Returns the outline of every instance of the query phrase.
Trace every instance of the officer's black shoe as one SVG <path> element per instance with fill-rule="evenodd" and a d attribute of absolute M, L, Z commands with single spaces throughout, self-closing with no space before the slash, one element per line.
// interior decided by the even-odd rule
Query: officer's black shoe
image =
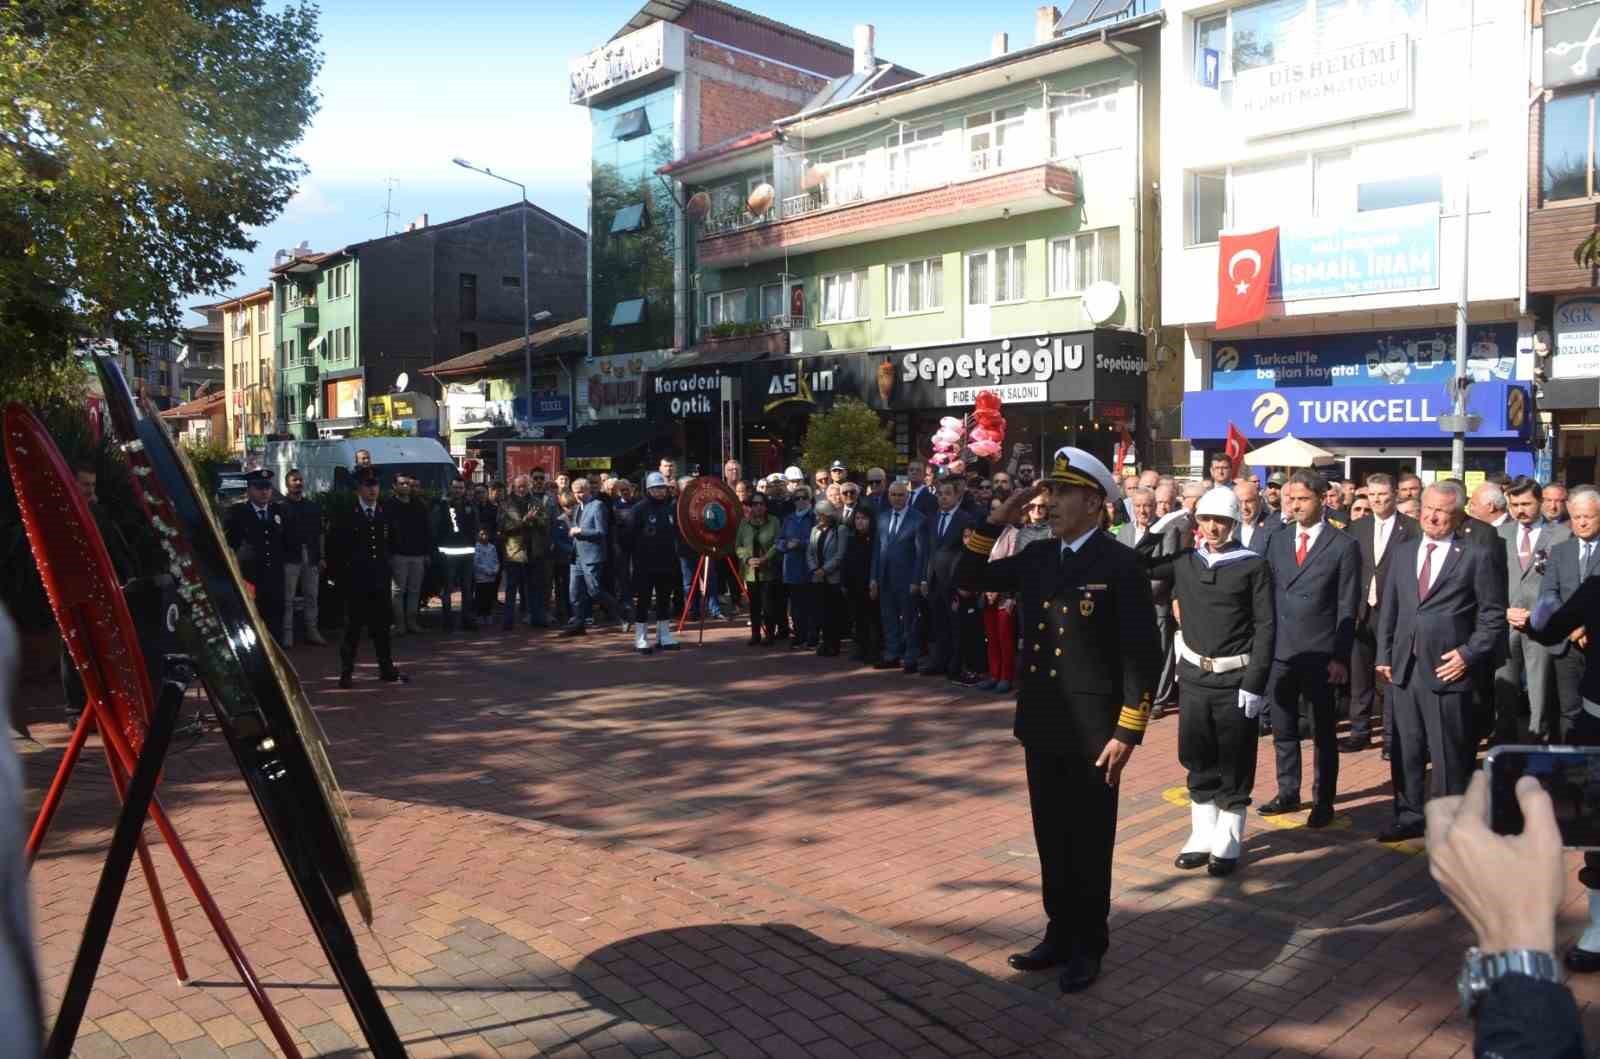
<path fill-rule="evenodd" d="M 681 649 L 681 644 L 675 641 L 673 642 L 664 643 L 659 645 L 660 650 L 667 651 L 676 651 Z"/>
<path fill-rule="evenodd" d="M 406 684 L 410 682 L 410 678 L 395 668 L 380 674 L 380 681 L 388 683 L 397 683 Z"/>
<path fill-rule="evenodd" d="M 637 653 L 643 656 L 649 656 L 653 653 L 653 649 L 649 646 L 644 646 L 642 647 L 636 647 L 635 649 Z"/>
<path fill-rule="evenodd" d="M 1267 816 L 1278 815 L 1299 811 L 1301 804 L 1297 799 L 1292 801 L 1280 796 L 1278 796 L 1258 807 L 1259 814 Z"/>
<path fill-rule="evenodd" d="M 1039 971 L 1068 962 L 1071 957 L 1070 949 L 1047 938 L 1026 952 L 1010 954 L 1007 959 L 1008 965 L 1015 970 L 1027 972 Z"/>
<path fill-rule="evenodd" d="M 1207 864 L 1208 874 L 1214 877 L 1225 877 L 1234 871 L 1238 863 L 1238 858 L 1222 858 L 1210 856 Z"/>
<path fill-rule="evenodd" d="M 1351 735 L 1339 741 L 1338 747 L 1341 752 L 1348 753 L 1355 753 L 1367 750 L 1371 744 L 1369 737 Z"/>
<path fill-rule="evenodd" d="M 753 634 L 747 642 L 747 646 L 761 646 L 762 640 L 759 634 Z"/>
<path fill-rule="evenodd" d="M 1207 865 L 1211 858 L 1208 851 L 1196 851 L 1194 852 L 1180 852 L 1175 859 L 1174 866 L 1183 870 L 1193 870 Z"/>
<path fill-rule="evenodd" d="M 1382 833 L 1376 838 L 1379 843 L 1392 843 L 1421 838 L 1425 835 L 1425 828 L 1423 824 L 1417 823 L 1412 825 L 1396 826 Z"/>
<path fill-rule="evenodd" d="M 1326 827 L 1332 822 L 1334 814 L 1331 805 L 1316 805 L 1309 814 L 1306 824 L 1307 828 L 1318 829 Z"/>
<path fill-rule="evenodd" d="M 353 674 L 347 671 L 342 673 L 339 678 L 339 688 L 350 689 L 353 685 Z"/>
<path fill-rule="evenodd" d="M 1566 952 L 1563 961 L 1567 970 L 1573 973 L 1586 974 L 1600 971 L 1600 952 L 1593 952 L 1580 948 L 1575 945 Z"/>
<path fill-rule="evenodd" d="M 1068 962 L 1066 968 L 1060 977 L 1059 984 L 1062 992 L 1069 994 L 1081 992 L 1090 987 L 1099 976 L 1101 971 L 1101 958 L 1091 957 L 1077 952 Z"/>
<path fill-rule="evenodd" d="M 559 635 L 566 637 L 586 636 L 586 627 L 582 624 L 573 624 L 563 629 Z"/>

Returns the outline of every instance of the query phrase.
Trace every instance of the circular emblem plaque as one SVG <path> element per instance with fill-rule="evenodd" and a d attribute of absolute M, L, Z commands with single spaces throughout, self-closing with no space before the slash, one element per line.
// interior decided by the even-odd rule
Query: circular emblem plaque
<path fill-rule="evenodd" d="M 742 520 L 742 506 L 733 491 L 719 478 L 702 477 L 696 479 L 680 493 L 678 504 L 678 526 L 683 538 L 697 553 L 719 557 L 733 555 L 739 525 Z"/>

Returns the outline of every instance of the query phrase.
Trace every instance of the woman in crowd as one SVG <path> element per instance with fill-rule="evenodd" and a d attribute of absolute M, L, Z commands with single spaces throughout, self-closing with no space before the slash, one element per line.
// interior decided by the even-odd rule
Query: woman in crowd
<path fill-rule="evenodd" d="M 983 627 L 987 644 L 987 678 L 978 684 L 978 688 L 1004 694 L 1009 692 L 1015 679 L 1015 661 L 1017 642 L 1016 599 L 1014 594 L 988 592 L 984 594 Z M 1009 525 L 1002 531 L 990 553 L 991 562 L 1014 555 L 1018 549 L 1022 527 L 1018 525 Z M 1000 499 L 991 500 L 991 511 L 1004 505 Z M 1036 502 L 1044 504 L 1044 498 L 1036 498 Z"/>
<path fill-rule="evenodd" d="M 572 616 L 570 592 L 570 573 L 573 560 L 576 554 L 570 531 L 579 513 L 574 495 L 569 489 L 559 493 L 558 504 L 560 513 L 552 532 L 552 585 L 554 593 L 554 607 L 558 625 L 565 626 L 570 623 Z"/>
<path fill-rule="evenodd" d="M 792 512 L 784 520 L 779 532 L 777 543 L 779 553 L 783 556 L 782 581 L 788 597 L 793 633 L 790 650 L 818 646 L 817 611 L 820 599 L 806 567 L 806 554 L 815 521 L 811 508 L 812 490 L 800 483 L 791 492 Z"/>
<path fill-rule="evenodd" d="M 807 570 L 813 590 L 814 605 L 821 621 L 820 645 L 815 649 L 818 656 L 838 656 L 842 624 L 842 569 L 848 530 L 838 524 L 839 509 L 826 499 L 815 506 L 815 520 L 805 551 Z"/>
<path fill-rule="evenodd" d="M 879 602 L 869 594 L 873 546 L 876 539 L 876 524 L 874 510 L 870 505 L 862 504 L 853 511 L 851 545 L 847 552 L 844 570 L 844 588 L 848 604 L 855 647 L 851 659 L 870 666 L 879 660 L 882 646 L 881 612 Z"/>
<path fill-rule="evenodd" d="M 768 514 L 766 495 L 752 491 L 745 506 L 745 516 L 738 529 L 736 541 L 736 555 L 748 593 L 750 609 L 750 646 L 774 644 L 779 621 L 777 595 L 774 589 L 779 577 L 778 522 Z"/>

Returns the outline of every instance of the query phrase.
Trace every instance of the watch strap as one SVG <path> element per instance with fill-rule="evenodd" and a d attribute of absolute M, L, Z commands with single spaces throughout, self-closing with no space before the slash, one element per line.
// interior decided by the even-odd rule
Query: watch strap
<path fill-rule="evenodd" d="M 1541 950 L 1521 949 L 1487 953 L 1474 948 L 1468 951 L 1458 984 L 1464 1013 L 1472 1015 L 1478 1003 L 1494 984 L 1509 975 L 1521 975 L 1532 979 L 1559 984 L 1563 981 L 1561 965 L 1553 953 Z"/>

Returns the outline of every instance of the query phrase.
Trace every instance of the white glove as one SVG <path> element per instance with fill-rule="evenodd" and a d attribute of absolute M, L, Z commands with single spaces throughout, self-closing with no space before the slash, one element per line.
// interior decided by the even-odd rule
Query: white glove
<path fill-rule="evenodd" d="M 1247 719 L 1255 719 L 1262 711 L 1265 704 L 1264 696 L 1249 692 L 1241 688 L 1238 694 L 1238 705 L 1244 712 Z"/>
<path fill-rule="evenodd" d="M 1187 525 L 1191 518 L 1189 511 L 1180 505 L 1178 508 L 1157 520 L 1149 529 L 1148 533 L 1160 535 L 1176 523 Z"/>

